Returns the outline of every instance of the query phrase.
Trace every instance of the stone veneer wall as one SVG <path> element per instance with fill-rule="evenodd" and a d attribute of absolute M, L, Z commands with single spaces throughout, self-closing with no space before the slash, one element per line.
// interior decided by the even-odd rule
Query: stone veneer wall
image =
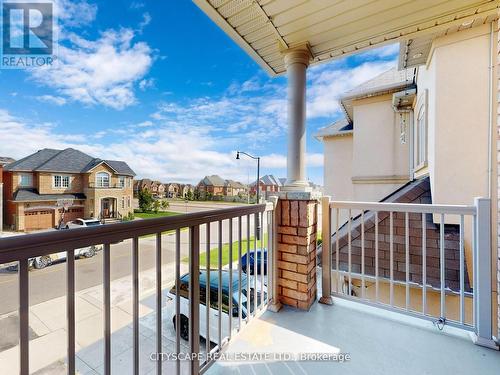
<path fill-rule="evenodd" d="M 277 232 L 278 254 L 277 268 L 278 272 L 278 296 L 281 303 L 301 309 L 308 310 L 316 299 L 317 288 L 316 281 L 316 254 L 317 220 L 318 200 L 304 200 L 280 199 L 277 206 L 278 214 Z"/>

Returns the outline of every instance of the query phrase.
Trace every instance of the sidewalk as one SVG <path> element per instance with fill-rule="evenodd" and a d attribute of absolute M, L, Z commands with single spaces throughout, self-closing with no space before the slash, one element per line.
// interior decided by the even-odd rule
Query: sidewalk
<path fill-rule="evenodd" d="M 38 374 L 65 374 L 66 348 L 66 297 L 60 297 L 30 307 L 30 372 Z M 78 374 L 103 374 L 103 295 L 102 284 L 79 292 L 75 295 L 76 335 L 76 365 Z M 132 288 L 131 275 L 111 282 L 112 364 L 113 370 L 120 374 L 130 372 L 130 363 L 132 356 Z M 141 300 L 139 305 L 140 323 L 141 373 L 147 374 L 155 369 L 155 363 L 149 359 L 149 354 L 156 351 L 155 344 L 156 323 L 154 290 L 155 286 L 155 270 L 151 269 L 140 273 L 139 283 Z M 0 367 L 2 375 L 19 374 L 19 346 L 16 345 L 0 352 Z M 164 322 L 162 335 L 164 339 L 164 351 L 173 352 L 175 344 L 175 333 L 171 319 L 173 305 L 167 298 L 163 309 Z M 163 292 L 165 298 L 174 282 L 175 274 L 174 262 L 162 266 L 163 282 Z M 2 322 L 18 326 L 17 313 L 0 317 Z M 187 265 L 181 263 L 181 274 L 187 272 Z M 169 366 L 174 364 L 166 363 L 164 365 Z M 3 346 L 0 341 L 0 351 Z"/>

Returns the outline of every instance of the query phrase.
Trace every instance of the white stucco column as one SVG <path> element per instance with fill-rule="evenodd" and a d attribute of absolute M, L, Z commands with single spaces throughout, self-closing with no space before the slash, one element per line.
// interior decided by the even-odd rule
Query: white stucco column
<path fill-rule="evenodd" d="M 310 61 L 311 55 L 308 48 L 304 47 L 287 50 L 283 52 L 287 72 L 288 84 L 288 141 L 287 168 L 287 181 L 283 190 L 288 191 L 309 191 L 311 190 L 307 182 L 306 167 L 306 71 Z"/>

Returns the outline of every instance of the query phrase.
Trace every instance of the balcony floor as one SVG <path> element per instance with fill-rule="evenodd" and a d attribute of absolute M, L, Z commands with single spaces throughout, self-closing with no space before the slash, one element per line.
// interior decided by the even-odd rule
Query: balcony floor
<path fill-rule="evenodd" d="M 349 353 L 352 359 L 348 362 L 300 362 L 296 361 L 248 362 L 241 362 L 218 360 L 208 369 L 207 374 L 333 374 L 429 374 L 498 374 L 500 367 L 500 352 L 474 345 L 469 337 L 468 333 L 449 327 L 440 332 L 430 322 L 379 309 L 372 308 L 358 303 L 335 299 L 333 307 L 315 303 L 308 313 L 285 307 L 278 314 L 267 311 L 251 322 L 228 346 L 225 352 L 230 355 L 236 353 L 319 353 L 332 352 Z"/>

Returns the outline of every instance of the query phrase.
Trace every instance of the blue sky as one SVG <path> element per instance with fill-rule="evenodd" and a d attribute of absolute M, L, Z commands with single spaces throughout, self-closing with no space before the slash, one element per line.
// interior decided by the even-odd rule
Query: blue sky
<path fill-rule="evenodd" d="M 22 157 L 44 147 L 56 148 L 75 147 L 96 157 L 126 160 L 140 177 L 147 177 L 167 182 L 197 183 L 205 174 L 218 174 L 224 178 L 238 179 L 245 183 L 254 179 L 256 165 L 250 160 L 235 161 L 235 151 L 239 149 L 262 157 L 262 174 L 272 173 L 280 177 L 286 177 L 286 77 L 271 78 L 189 0 L 162 1 L 119 0 L 107 1 L 87 1 L 56 0 L 59 41 L 59 64 L 57 68 L 25 70 L 0 70 L 0 156 Z M 395 44 L 363 54 L 309 68 L 308 73 L 308 109 L 307 126 L 308 178 L 322 184 L 323 166 L 322 144 L 312 137 L 316 130 L 342 116 L 337 97 L 346 91 L 396 65 L 398 48 Z"/>

